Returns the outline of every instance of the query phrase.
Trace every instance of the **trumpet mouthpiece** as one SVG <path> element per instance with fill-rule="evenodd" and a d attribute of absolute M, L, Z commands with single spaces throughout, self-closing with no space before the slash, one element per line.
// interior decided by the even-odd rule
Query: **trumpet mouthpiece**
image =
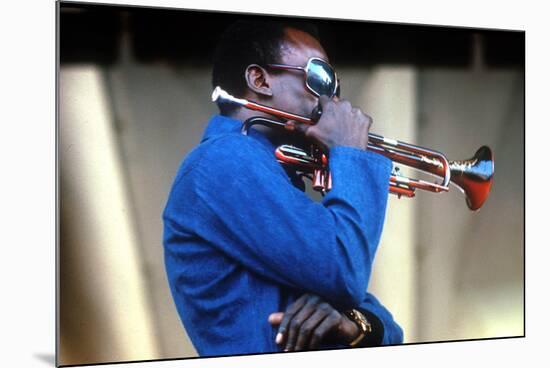
<path fill-rule="evenodd" d="M 220 88 L 222 87 L 217 86 L 213 91 L 211 96 L 212 102 L 217 102 L 217 101 L 220 97 L 222 92 L 225 92 Z"/>
<path fill-rule="evenodd" d="M 223 103 L 231 103 L 244 106 L 249 102 L 247 100 L 243 99 L 236 98 L 224 90 L 219 86 L 217 86 L 213 91 L 211 98 L 212 98 L 212 102 Z"/>

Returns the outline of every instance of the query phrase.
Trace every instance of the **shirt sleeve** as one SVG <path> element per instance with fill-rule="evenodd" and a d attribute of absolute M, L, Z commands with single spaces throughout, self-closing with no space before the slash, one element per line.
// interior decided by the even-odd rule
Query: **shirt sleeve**
<path fill-rule="evenodd" d="M 367 319 L 373 326 L 373 338 L 366 336 L 363 342 L 359 343 L 359 346 L 367 346 L 390 345 L 399 344 L 403 343 L 403 330 L 397 323 L 390 312 L 371 294 L 367 293 L 363 301 L 357 308 L 365 315 Z"/>
<path fill-rule="evenodd" d="M 336 147 L 329 152 L 333 186 L 321 203 L 314 202 L 304 193 L 292 186 L 286 174 L 272 154 L 252 138 L 238 135 L 228 135 L 215 140 L 193 164 L 176 179 L 164 215 L 165 225 L 173 233 L 193 232 L 248 269 L 266 278 L 302 291 L 314 293 L 337 305 L 354 307 L 363 301 L 376 249 L 381 235 L 386 209 L 391 161 L 379 154 L 347 147 Z"/>

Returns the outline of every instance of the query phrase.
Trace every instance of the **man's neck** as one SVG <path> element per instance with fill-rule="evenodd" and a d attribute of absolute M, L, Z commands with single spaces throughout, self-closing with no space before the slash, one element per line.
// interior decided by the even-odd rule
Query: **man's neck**
<path fill-rule="evenodd" d="M 237 109 L 228 114 L 228 117 L 238 120 L 239 120 L 243 122 L 249 118 L 255 116 L 260 115 L 260 113 L 255 113 L 255 112 L 248 109 L 242 107 L 238 107 Z"/>

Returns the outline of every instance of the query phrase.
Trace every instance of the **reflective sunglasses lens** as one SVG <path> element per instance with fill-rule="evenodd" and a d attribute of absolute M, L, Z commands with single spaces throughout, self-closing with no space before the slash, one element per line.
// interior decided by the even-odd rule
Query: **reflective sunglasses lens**
<path fill-rule="evenodd" d="M 309 62 L 306 72 L 307 76 L 306 82 L 308 86 L 319 95 L 325 95 L 333 98 L 335 92 L 336 80 L 335 73 L 331 66 L 321 60 L 314 59 Z"/>

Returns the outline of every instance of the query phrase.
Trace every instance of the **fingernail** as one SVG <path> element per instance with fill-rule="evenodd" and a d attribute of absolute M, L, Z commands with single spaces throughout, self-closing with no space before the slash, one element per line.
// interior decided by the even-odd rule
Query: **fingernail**
<path fill-rule="evenodd" d="M 281 333 L 278 333 L 276 336 L 276 340 L 275 340 L 277 344 L 280 344 L 282 342 L 283 336 Z"/>

